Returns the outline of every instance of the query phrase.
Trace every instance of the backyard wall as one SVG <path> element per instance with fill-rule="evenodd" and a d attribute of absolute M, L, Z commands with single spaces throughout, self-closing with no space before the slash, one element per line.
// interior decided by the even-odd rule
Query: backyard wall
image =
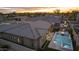
<path fill-rule="evenodd" d="M 73 37 L 76 42 L 76 46 L 79 46 L 79 39 L 77 34 L 73 29 Z"/>

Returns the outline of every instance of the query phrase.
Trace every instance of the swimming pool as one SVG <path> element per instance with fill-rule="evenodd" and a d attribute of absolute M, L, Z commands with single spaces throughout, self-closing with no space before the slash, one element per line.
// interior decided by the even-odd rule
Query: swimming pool
<path fill-rule="evenodd" d="M 68 32 L 64 32 L 63 36 L 60 32 L 56 32 L 54 36 L 54 41 L 53 41 L 55 45 L 62 47 L 60 48 L 72 49 L 73 49 L 72 42 L 70 35 Z"/>

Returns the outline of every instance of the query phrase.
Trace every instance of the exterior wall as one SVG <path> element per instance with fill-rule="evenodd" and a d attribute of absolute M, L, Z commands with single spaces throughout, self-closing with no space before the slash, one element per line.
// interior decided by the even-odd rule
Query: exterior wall
<path fill-rule="evenodd" d="M 39 43 L 38 39 L 34 40 L 36 39 L 31 39 L 23 37 L 21 37 L 14 35 L 6 33 L 2 33 L 1 35 L 3 35 L 1 37 L 9 41 L 17 43 L 25 46 L 30 48 L 37 49 L 39 48 L 38 42 Z"/>
<path fill-rule="evenodd" d="M 35 51 L 33 50 L 28 48 L 17 44 L 12 42 L 6 41 L 7 40 L 0 39 L 0 44 L 4 45 L 8 45 L 9 46 L 9 50 L 12 51 Z"/>
<path fill-rule="evenodd" d="M 28 46 L 28 47 L 32 48 L 32 43 L 31 39 L 23 38 L 23 44 L 24 46 Z"/>
<path fill-rule="evenodd" d="M 6 39 L 6 40 L 20 44 L 30 48 L 36 49 L 36 50 L 42 47 L 42 46 L 46 40 L 44 37 L 44 35 L 41 37 L 37 39 L 31 39 L 23 37 L 20 37 L 12 34 L 6 33 L 2 33 L 1 36 L 2 34 L 2 38 Z"/>
<path fill-rule="evenodd" d="M 35 47 L 36 48 L 33 48 L 37 50 L 39 47 L 39 41 L 37 39 L 33 41 L 33 45 L 31 46 Z"/>
<path fill-rule="evenodd" d="M 46 40 L 45 34 L 44 33 L 40 39 L 40 49 L 42 47 Z"/>
<path fill-rule="evenodd" d="M 43 36 L 38 38 L 39 39 L 34 40 L 33 43 L 35 45 L 32 45 L 36 48 L 35 49 L 39 50 L 38 49 L 42 48 L 42 47 L 46 40 L 44 35 L 46 34 L 43 34 Z"/>
<path fill-rule="evenodd" d="M 10 34 L 4 33 L 2 33 L 2 38 L 7 39 L 7 40 L 12 41 L 16 43 L 18 43 L 17 39 L 18 37 Z"/>

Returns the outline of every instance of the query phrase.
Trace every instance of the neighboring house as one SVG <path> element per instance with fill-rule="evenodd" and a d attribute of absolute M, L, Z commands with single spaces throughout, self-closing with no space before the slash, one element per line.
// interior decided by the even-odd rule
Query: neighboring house
<path fill-rule="evenodd" d="M 77 22 L 79 22 L 79 14 L 78 12 L 76 19 Z"/>
<path fill-rule="evenodd" d="M 71 22 L 73 26 L 73 27 L 75 30 L 77 34 L 79 31 L 79 14 L 78 12 L 76 19 L 76 21 L 72 22 Z"/>
<path fill-rule="evenodd" d="M 49 15 L 45 16 L 38 16 L 30 19 L 31 21 L 35 21 L 40 20 L 46 21 L 50 23 L 60 23 L 61 21 L 61 16 L 52 15 Z"/>
<path fill-rule="evenodd" d="M 76 21 L 71 21 L 71 25 L 73 29 L 73 33 L 72 31 L 73 35 L 73 37 L 76 43 L 76 46 L 79 46 L 79 42 L 78 44 L 79 40 L 79 35 L 78 37 L 79 33 L 79 14 L 78 12 L 76 19 Z"/>
<path fill-rule="evenodd" d="M 25 21 L 29 20 L 29 17 L 27 16 L 16 16 L 11 18 L 14 20 L 19 21 Z"/>

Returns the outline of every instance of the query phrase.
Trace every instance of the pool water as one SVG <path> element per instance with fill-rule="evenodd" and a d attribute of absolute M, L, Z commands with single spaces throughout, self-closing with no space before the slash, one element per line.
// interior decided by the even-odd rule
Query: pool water
<path fill-rule="evenodd" d="M 70 36 L 68 32 L 64 32 L 64 34 L 63 36 L 60 32 L 56 32 L 54 40 L 54 42 L 56 45 L 61 47 L 64 48 L 72 49 L 72 41 Z"/>

